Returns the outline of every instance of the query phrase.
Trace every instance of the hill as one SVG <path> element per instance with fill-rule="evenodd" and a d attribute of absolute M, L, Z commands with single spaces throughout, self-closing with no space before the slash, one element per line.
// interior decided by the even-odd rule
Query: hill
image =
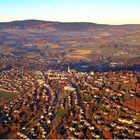
<path fill-rule="evenodd" d="M 16 21 L 4 23 L 0 23 L 0 52 L 7 52 L 15 54 L 13 55 L 29 56 L 40 55 L 41 51 L 45 57 L 50 50 L 53 54 L 57 53 L 60 54 L 60 51 L 63 51 L 67 60 L 75 60 L 92 61 L 93 58 L 104 57 L 108 62 L 108 59 L 114 62 L 115 61 L 122 60 L 126 61 L 137 58 L 139 64 L 140 46 L 140 25 L 106 25 L 93 23 L 79 22 L 80 23 L 73 22 L 69 23 L 55 22 L 48 21 L 30 20 L 26 20 L 24 21 Z"/>

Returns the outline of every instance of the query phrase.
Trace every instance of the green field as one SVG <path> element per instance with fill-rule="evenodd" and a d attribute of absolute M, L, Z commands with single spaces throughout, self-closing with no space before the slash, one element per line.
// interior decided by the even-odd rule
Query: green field
<path fill-rule="evenodd" d="M 0 99 L 4 101 L 6 103 L 8 103 L 16 98 L 17 98 L 18 94 L 16 93 L 7 92 L 0 90 Z"/>

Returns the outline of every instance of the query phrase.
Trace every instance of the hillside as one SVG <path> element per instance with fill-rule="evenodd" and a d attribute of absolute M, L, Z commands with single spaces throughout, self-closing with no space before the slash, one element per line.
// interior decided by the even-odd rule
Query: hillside
<path fill-rule="evenodd" d="M 27 20 L 23 21 L 16 21 L 4 23 L 0 23 L 0 52 L 7 52 L 11 53 L 15 55 L 28 56 L 32 57 L 38 55 L 42 52 L 45 57 L 50 50 L 52 54 L 60 53 L 61 50 L 65 56 L 66 60 L 81 60 L 91 62 L 95 58 L 102 57 L 108 61 L 116 61 L 120 60 L 127 61 L 133 59 L 137 59 L 137 63 L 139 63 L 140 49 L 140 25 L 103 25 L 92 23 L 81 22 L 77 23 L 66 23 L 45 21 L 31 20 Z"/>

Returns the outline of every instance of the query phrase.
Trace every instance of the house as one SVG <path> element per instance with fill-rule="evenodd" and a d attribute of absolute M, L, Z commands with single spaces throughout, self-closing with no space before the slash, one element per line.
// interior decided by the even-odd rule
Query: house
<path fill-rule="evenodd" d="M 75 91 L 76 89 L 71 85 L 66 85 L 65 87 L 64 85 L 64 90 L 67 91 Z"/>
<path fill-rule="evenodd" d="M 140 131 L 135 131 L 134 135 L 135 133 L 135 137 L 139 137 L 140 139 Z"/>
<path fill-rule="evenodd" d="M 135 122 L 132 120 L 127 118 L 119 117 L 118 120 L 119 122 L 129 124 L 133 124 Z"/>

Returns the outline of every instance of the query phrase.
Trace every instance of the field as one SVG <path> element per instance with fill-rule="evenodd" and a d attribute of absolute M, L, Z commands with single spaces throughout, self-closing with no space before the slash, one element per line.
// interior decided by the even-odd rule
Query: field
<path fill-rule="evenodd" d="M 78 49 L 80 50 L 75 50 L 75 51 L 71 53 L 71 57 L 73 58 L 80 59 L 86 59 L 87 57 L 88 56 L 93 53 L 93 50 L 83 49 Z"/>
<path fill-rule="evenodd" d="M 7 92 L 0 90 L 0 98 L 3 102 L 4 100 L 4 103 L 8 103 L 13 100 L 19 95 L 16 93 Z"/>

